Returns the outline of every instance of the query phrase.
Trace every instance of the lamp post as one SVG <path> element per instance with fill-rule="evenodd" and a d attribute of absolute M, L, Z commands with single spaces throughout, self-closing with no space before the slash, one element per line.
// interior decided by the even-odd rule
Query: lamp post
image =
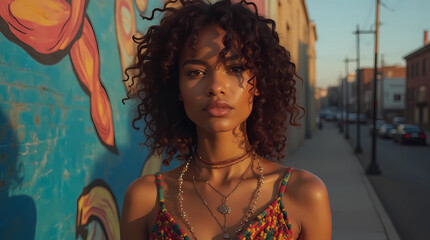
<path fill-rule="evenodd" d="M 339 94 L 339 100 L 340 112 L 341 112 L 340 116 L 340 120 L 339 129 L 340 133 L 343 133 L 343 129 L 344 119 L 343 115 L 344 109 L 344 81 L 341 77 L 341 84 Z"/>
<path fill-rule="evenodd" d="M 365 31 L 361 31 L 359 30 L 359 26 L 357 24 L 357 30 L 353 33 L 356 34 L 357 54 L 357 58 L 356 64 L 357 62 L 356 77 L 356 82 L 357 86 L 356 90 L 357 98 L 357 113 L 356 126 L 357 132 L 356 147 L 354 152 L 357 154 L 361 154 L 362 152 L 360 136 L 360 125 L 361 105 L 361 85 L 360 64 L 360 34 L 374 34 L 375 32 L 376 31 L 369 30 Z"/>
<path fill-rule="evenodd" d="M 379 29 L 379 18 L 380 0 L 377 0 L 376 14 L 376 18 L 375 41 L 375 49 L 374 62 L 373 95 L 373 123 L 374 127 L 372 131 L 372 148 L 371 161 L 367 168 L 366 173 L 366 174 L 375 175 L 380 175 L 381 173 L 379 166 L 376 160 L 376 125 L 377 103 L 376 105 L 377 97 L 377 65 L 378 51 Z"/>
<path fill-rule="evenodd" d="M 349 93 L 348 74 L 349 71 L 348 68 L 348 63 L 351 62 L 358 61 L 355 59 L 350 59 L 346 57 L 344 61 L 345 63 L 345 68 L 346 74 L 345 81 L 345 85 L 346 91 L 345 89 L 346 107 L 346 111 L 345 130 L 345 138 L 348 139 L 349 139 L 349 128 L 348 124 L 349 120 Z"/>

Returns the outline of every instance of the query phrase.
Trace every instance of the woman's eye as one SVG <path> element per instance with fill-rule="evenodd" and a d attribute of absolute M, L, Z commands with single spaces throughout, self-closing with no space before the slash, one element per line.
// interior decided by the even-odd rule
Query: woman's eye
<path fill-rule="evenodd" d="M 238 66 L 234 66 L 230 67 L 230 71 L 236 74 L 240 74 L 244 72 L 245 71 L 245 67 L 240 65 Z"/>
<path fill-rule="evenodd" d="M 196 77 L 201 76 L 205 74 L 205 72 L 201 70 L 191 70 L 189 71 L 188 71 L 186 75 L 190 77 Z"/>

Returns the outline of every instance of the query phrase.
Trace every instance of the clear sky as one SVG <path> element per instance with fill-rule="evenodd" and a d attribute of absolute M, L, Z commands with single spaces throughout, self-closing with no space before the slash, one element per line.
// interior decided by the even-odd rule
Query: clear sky
<path fill-rule="evenodd" d="M 325 88 L 332 85 L 337 85 L 340 77 L 345 75 L 345 58 L 356 58 L 356 36 L 354 32 L 358 23 L 360 30 L 375 30 L 376 0 L 306 0 L 310 17 L 316 23 L 317 37 L 316 48 L 317 86 Z M 430 0 L 381 0 L 380 15 L 379 55 L 378 65 L 380 66 L 382 54 L 386 65 L 405 65 L 404 56 L 422 46 L 424 41 L 424 29 L 430 30 Z M 374 59 L 374 34 L 360 34 L 360 67 L 373 67 Z M 353 71 L 356 67 L 356 63 L 349 63 L 349 71 Z"/>

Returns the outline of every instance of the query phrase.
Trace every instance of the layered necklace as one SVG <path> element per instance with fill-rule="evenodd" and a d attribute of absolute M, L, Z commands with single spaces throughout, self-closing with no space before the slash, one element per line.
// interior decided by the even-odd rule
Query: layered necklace
<path fill-rule="evenodd" d="M 222 215 L 223 213 L 224 221 L 222 225 L 212 210 L 197 189 L 194 175 L 192 176 L 193 180 L 193 185 L 196 192 L 199 197 L 212 216 L 216 221 L 224 233 L 224 239 L 230 239 L 230 235 L 227 230 L 226 223 L 226 219 L 227 215 L 231 212 L 231 207 L 227 205 L 227 201 L 229 198 L 237 189 L 246 178 L 245 176 L 249 169 L 252 168 L 254 160 L 256 160 L 258 164 L 260 172 L 259 180 L 251 202 L 250 203 L 248 211 L 244 215 L 235 234 L 237 234 L 241 232 L 246 224 L 249 222 L 249 218 L 254 214 L 256 207 L 258 199 L 260 198 L 262 186 L 264 182 L 263 167 L 260 162 L 259 158 L 255 152 L 256 151 L 250 151 L 253 153 L 253 157 L 248 167 L 242 175 L 240 181 L 235 187 L 228 195 L 224 195 L 207 181 L 203 180 L 199 172 L 196 167 L 196 171 L 200 179 L 208 185 L 215 191 L 222 196 L 222 203 L 217 209 Z M 194 229 L 191 225 L 183 207 L 183 188 L 182 190 L 183 182 L 183 177 L 189 168 L 190 160 L 188 160 L 184 166 L 178 180 L 179 184 L 179 188 L 177 197 L 178 201 L 180 215 L 183 220 L 191 233 L 194 239 L 197 239 L 195 235 Z M 251 153 L 250 152 L 243 154 L 247 156 Z M 244 160 L 240 158 L 240 162 Z M 238 162 L 236 159 L 236 163 Z"/>
<path fill-rule="evenodd" d="M 218 211 L 219 212 L 225 216 L 231 212 L 231 207 L 227 206 L 227 202 L 230 197 L 237 189 L 243 182 L 246 178 L 246 174 L 253 164 L 253 162 L 251 159 L 250 163 L 247 168 L 241 176 L 241 180 L 239 182 L 228 195 L 225 195 L 218 190 L 206 180 L 204 180 L 199 171 L 197 168 L 197 164 L 193 165 L 195 166 L 195 171 L 198 175 L 200 180 L 204 182 L 205 183 L 223 198 L 222 203 L 217 209 Z M 193 175 L 193 181 L 195 185 L 194 177 Z"/>
<path fill-rule="evenodd" d="M 204 159 L 197 153 L 196 154 L 196 159 L 206 165 L 210 166 L 210 168 L 225 168 L 239 163 L 245 160 L 253 151 L 251 148 L 244 153 L 230 159 L 224 161 L 216 162 L 211 162 Z"/>

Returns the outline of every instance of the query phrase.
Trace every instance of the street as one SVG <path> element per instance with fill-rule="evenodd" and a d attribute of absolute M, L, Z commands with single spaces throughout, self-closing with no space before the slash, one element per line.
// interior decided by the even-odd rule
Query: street
<path fill-rule="evenodd" d="M 420 240 L 428 239 L 428 216 L 430 216 L 430 208 L 429 204 L 430 194 L 430 146 L 403 145 L 397 144 L 391 139 L 385 139 L 377 138 L 377 142 L 376 146 L 377 152 L 376 159 L 382 173 L 380 176 L 367 176 L 370 181 L 392 221 L 402 239 L 409 240 Z M 369 125 L 365 124 L 360 124 L 362 154 L 358 156 L 362 165 L 366 169 L 370 162 L 371 158 L 371 152 L 372 138 L 369 132 Z M 356 144 L 356 124 L 349 125 L 350 142 L 355 150 Z M 327 125 L 336 123 L 324 123 Z"/>

